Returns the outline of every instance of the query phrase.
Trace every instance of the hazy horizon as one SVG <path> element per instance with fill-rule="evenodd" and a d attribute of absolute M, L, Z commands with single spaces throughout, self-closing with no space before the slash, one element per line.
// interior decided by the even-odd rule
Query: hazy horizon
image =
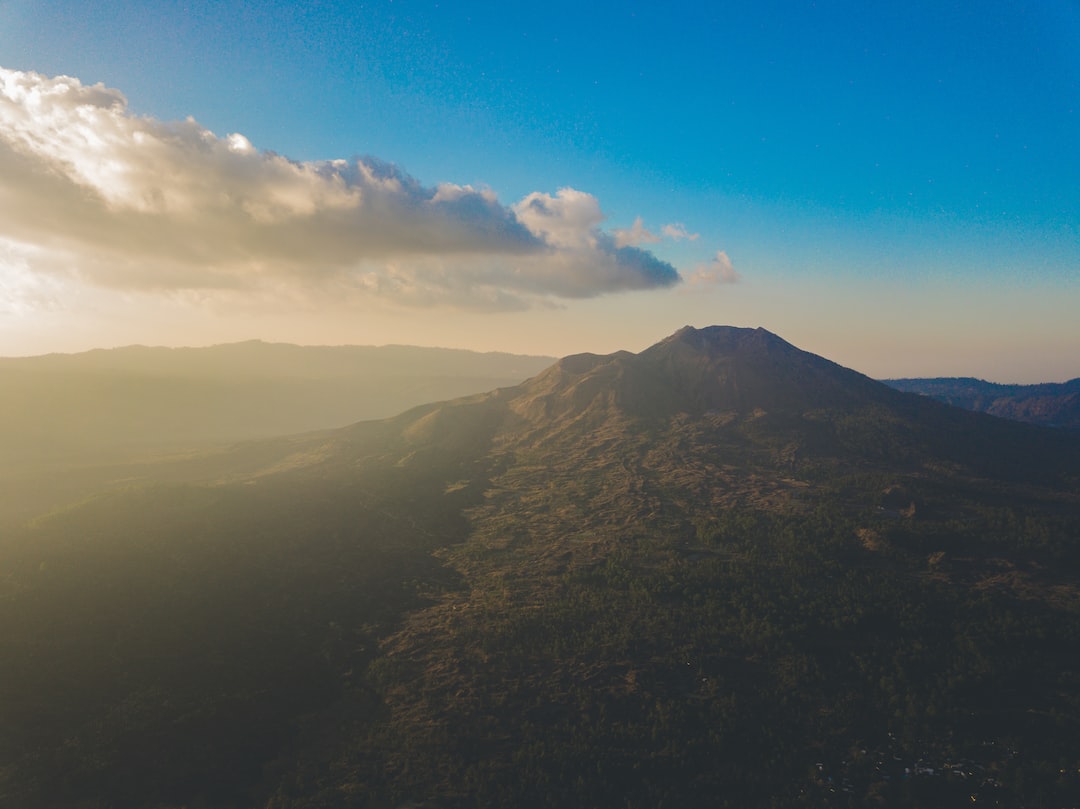
<path fill-rule="evenodd" d="M 36 353 L 0 355 L 0 360 L 14 360 L 56 356 L 75 356 L 95 352 L 121 351 L 127 349 L 137 349 L 198 350 L 257 343 L 270 346 L 284 346 L 302 348 L 352 349 L 378 349 L 395 348 L 487 354 L 502 354 L 519 357 L 548 359 L 553 362 L 569 354 L 524 353 L 497 349 L 476 349 L 442 345 L 422 345 L 402 343 L 365 344 L 353 343 L 297 343 L 253 337 L 244 339 L 200 344 L 192 343 L 169 345 L 157 343 L 130 343 L 107 346 L 94 346 L 89 348 L 66 351 L 49 351 Z M 904 376 L 873 375 L 855 367 L 851 369 L 880 381 L 945 378 L 952 379 L 970 378 L 1001 385 L 1024 385 L 1057 384 L 1075 380 L 1080 376 L 1024 381 L 1009 379 L 991 379 L 967 373 L 949 374 L 919 374 Z M 615 349 L 608 352 L 570 352 L 571 354 L 584 353 L 608 354 L 627 349 Z M 662 335 L 648 345 L 654 344 L 668 335 Z"/>

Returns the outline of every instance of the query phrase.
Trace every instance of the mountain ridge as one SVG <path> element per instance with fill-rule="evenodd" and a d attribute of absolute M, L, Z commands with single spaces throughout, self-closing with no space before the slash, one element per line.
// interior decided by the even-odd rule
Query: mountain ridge
<path fill-rule="evenodd" d="M 897 389 L 930 397 L 965 409 L 1019 421 L 1072 430 L 1080 430 L 1080 378 L 1061 383 L 1046 383 L 1031 385 L 1000 384 L 969 377 L 942 377 L 938 378 L 915 378 L 882 380 L 887 384 Z"/>
<path fill-rule="evenodd" d="M 729 425 L 771 424 L 777 435 L 784 432 L 812 453 L 814 445 L 847 446 L 859 452 L 870 449 L 877 459 L 894 447 L 898 459 L 920 451 L 947 461 L 964 455 L 968 460 L 986 455 L 978 450 L 980 432 L 992 433 L 996 451 L 1005 450 L 1006 463 L 990 463 L 997 468 L 1014 463 L 1034 474 L 1033 466 L 1022 457 L 1034 446 L 1048 450 L 1059 439 L 1051 433 L 973 413 L 899 391 L 821 357 L 798 349 L 765 329 L 699 328 L 687 327 L 637 354 L 623 351 L 607 355 L 582 354 L 565 357 L 534 378 L 491 395 L 542 431 L 580 436 L 585 427 L 602 425 L 605 419 L 657 421 L 705 417 Z M 456 408 L 458 404 L 435 405 Z"/>

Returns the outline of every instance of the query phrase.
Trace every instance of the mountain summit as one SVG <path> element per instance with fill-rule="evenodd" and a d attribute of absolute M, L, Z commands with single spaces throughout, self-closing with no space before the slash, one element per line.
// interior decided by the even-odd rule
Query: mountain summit
<path fill-rule="evenodd" d="M 547 371 L 518 387 L 515 399 L 538 402 L 524 409 L 545 420 L 604 403 L 628 416 L 653 418 L 721 412 L 737 415 L 756 411 L 799 412 L 818 407 L 843 407 L 897 399 L 892 391 L 868 378 L 815 355 L 799 350 L 767 330 L 715 326 L 697 330 L 688 326 L 640 353 L 619 352 L 609 355 L 580 354 L 563 358 Z"/>
<path fill-rule="evenodd" d="M 669 388 L 681 407 L 696 413 L 711 410 L 730 410 L 742 413 L 759 408 L 767 410 L 806 410 L 814 407 L 847 405 L 890 398 L 881 387 L 862 375 L 813 354 L 801 350 L 763 328 L 752 329 L 717 326 L 700 329 L 687 326 L 638 355 L 636 362 Z"/>
<path fill-rule="evenodd" d="M 796 347 L 767 330 L 716 326 L 699 329 L 687 326 L 638 354 L 622 351 L 607 355 L 581 354 L 565 357 L 529 381 L 479 397 L 433 405 L 404 414 L 395 420 L 410 436 L 427 435 L 440 445 L 476 443 L 477 432 L 463 433 L 466 422 L 478 427 L 503 451 L 525 445 L 560 444 L 573 457 L 589 447 L 609 447 L 622 453 L 644 441 L 663 441 L 679 430 L 694 433 L 690 441 L 702 454 L 715 459 L 720 449 L 792 472 L 800 465 L 864 462 L 902 464 L 905 468 L 944 463 L 980 476 L 1049 478 L 1069 467 L 1052 433 L 949 407 L 927 398 L 908 394 Z M 407 426 L 415 418 L 423 420 L 423 428 Z"/>

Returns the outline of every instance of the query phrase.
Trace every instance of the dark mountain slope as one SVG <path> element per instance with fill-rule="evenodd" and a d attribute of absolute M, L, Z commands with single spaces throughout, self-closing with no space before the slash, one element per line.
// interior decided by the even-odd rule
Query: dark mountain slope
<path fill-rule="evenodd" d="M 578 424 L 574 438 L 587 426 L 628 420 L 655 429 L 658 425 L 692 421 L 715 428 L 706 441 L 737 442 L 745 450 L 772 455 L 779 468 L 799 463 L 860 461 L 916 467 L 944 463 L 978 476 L 1050 481 L 1075 472 L 1078 466 L 1059 447 L 1060 435 L 982 417 L 920 397 L 899 393 L 858 373 L 798 349 L 767 331 L 716 327 L 698 330 L 687 327 L 637 356 L 624 352 L 604 357 L 582 355 L 566 358 L 533 380 L 505 393 L 511 409 L 546 432 L 562 432 Z"/>
<path fill-rule="evenodd" d="M 1052 383 L 1033 385 L 1003 385 L 972 378 L 935 378 L 931 379 L 903 379 L 885 380 L 886 384 L 896 389 L 928 396 L 958 407 L 1014 420 L 1080 431 L 1080 378 L 1058 384 Z"/>
<path fill-rule="evenodd" d="M 0 792 L 22 806 L 386 807 L 865 806 L 990 804 L 1065 806 L 1080 802 L 1080 662 L 1080 443 L 1071 436 L 967 412 L 897 391 L 793 347 L 766 331 L 719 328 L 683 330 L 640 354 L 570 356 L 526 383 L 320 434 L 253 444 L 190 463 L 189 473 L 205 482 L 116 493 L 54 516 L 4 545 L 0 631 L 16 664 L 0 669 Z"/>

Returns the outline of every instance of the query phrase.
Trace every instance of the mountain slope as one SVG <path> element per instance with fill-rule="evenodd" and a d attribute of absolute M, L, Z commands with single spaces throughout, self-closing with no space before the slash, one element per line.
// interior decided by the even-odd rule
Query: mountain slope
<path fill-rule="evenodd" d="M 1004 385 L 971 378 L 936 378 L 932 379 L 903 379 L 885 380 L 886 384 L 899 390 L 925 395 L 952 405 L 1005 418 L 1048 426 L 1076 430 L 1080 429 L 1080 378 L 1058 384 L 1051 383 L 1034 385 Z"/>
<path fill-rule="evenodd" d="M 413 409 L 392 419 L 239 448 L 189 470 L 214 482 L 119 493 L 52 517 L 0 548 L 5 571 L 0 630 L 18 662 L 0 673 L 2 791 L 23 805 L 282 807 L 373 806 L 917 806 L 996 801 L 1003 805 L 1071 805 L 1080 799 L 1076 739 L 1080 732 L 1080 683 L 1073 641 L 1080 638 L 1080 439 L 967 412 L 888 388 L 756 329 L 683 329 L 645 352 L 570 356 L 522 385 Z"/>

